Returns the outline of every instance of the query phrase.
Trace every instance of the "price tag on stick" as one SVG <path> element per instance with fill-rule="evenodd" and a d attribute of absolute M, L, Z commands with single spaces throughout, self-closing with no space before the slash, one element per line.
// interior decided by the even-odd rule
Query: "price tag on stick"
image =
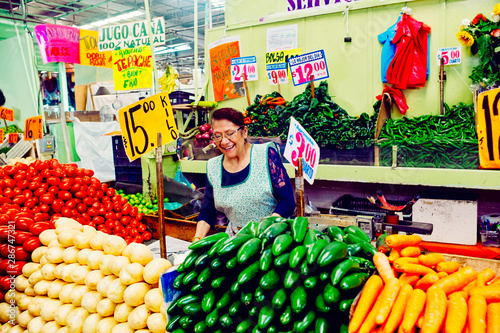
<path fill-rule="evenodd" d="M 289 59 L 288 61 L 292 75 L 292 79 L 294 86 L 309 83 L 309 81 L 312 74 L 314 77 L 314 81 L 321 80 L 328 78 L 329 74 L 324 53 L 325 52 L 321 50 L 305 54 Z"/>
<path fill-rule="evenodd" d="M 161 133 L 163 139 L 165 144 L 177 139 L 179 136 L 172 109 L 169 99 L 168 93 L 164 92 L 139 101 L 119 110 L 119 119 L 124 147 L 127 155 L 131 162 L 150 151 L 154 148 L 157 141 L 157 134 Z"/>
<path fill-rule="evenodd" d="M 240 57 L 231 59 L 231 78 L 232 82 L 241 82 L 244 80 L 242 76 L 246 75 L 246 81 L 258 81 L 257 62 L 255 56 L 249 56 L 247 57 Z"/>
<path fill-rule="evenodd" d="M 0 118 L 6 120 L 10 121 L 14 121 L 14 110 L 3 107 L 0 107 Z"/>
<path fill-rule="evenodd" d="M 24 140 L 26 141 L 40 139 L 43 137 L 42 116 L 36 116 L 34 117 L 26 118 L 25 123 Z"/>
<path fill-rule="evenodd" d="M 19 139 L 18 133 L 9 133 L 8 138 L 8 143 L 17 143 L 18 141 L 18 137 Z"/>
<path fill-rule="evenodd" d="M 4 134 L 4 130 L 2 129 L 0 129 L 0 136 L 1 140 L 0 142 L 3 143 L 5 138 Z"/>
<path fill-rule="evenodd" d="M 297 170 L 298 166 L 298 160 L 301 155 L 302 159 L 302 162 L 304 178 L 308 183 L 313 184 L 316 172 L 318 167 L 320 156 L 320 149 L 318 145 L 306 130 L 291 116 L 289 131 L 284 153 L 284 156 Z"/>
<path fill-rule="evenodd" d="M 266 71 L 267 77 L 269 84 L 273 85 L 282 84 L 288 84 L 287 65 L 286 63 L 276 63 L 274 64 L 267 64 L 266 67 Z"/>
<path fill-rule="evenodd" d="M 453 65 L 460 64 L 461 62 L 461 47 L 457 47 L 442 48 L 437 50 L 437 65 L 440 66 L 440 62 L 442 58 L 443 60 L 443 65 Z"/>

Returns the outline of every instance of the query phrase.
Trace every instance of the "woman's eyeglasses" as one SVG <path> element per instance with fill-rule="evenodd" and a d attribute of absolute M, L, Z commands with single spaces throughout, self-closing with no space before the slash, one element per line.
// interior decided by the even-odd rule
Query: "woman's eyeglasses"
<path fill-rule="evenodd" d="M 220 133 L 213 134 L 213 136 L 212 137 L 214 142 L 218 142 L 222 141 L 223 138 L 225 138 L 229 140 L 234 139 L 234 138 L 239 130 L 241 130 L 245 127 L 243 126 L 242 126 L 237 129 L 233 131 L 228 131 L 224 133 L 220 134 Z"/>

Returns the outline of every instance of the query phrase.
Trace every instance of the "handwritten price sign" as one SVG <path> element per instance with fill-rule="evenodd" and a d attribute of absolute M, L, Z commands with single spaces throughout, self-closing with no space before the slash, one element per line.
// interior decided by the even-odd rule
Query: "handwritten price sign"
<path fill-rule="evenodd" d="M 304 178 L 308 183 L 313 184 L 315 175 L 318 167 L 320 156 L 320 149 L 316 142 L 302 126 L 292 117 L 291 118 L 287 141 L 284 153 L 284 157 L 297 169 L 298 165 L 298 159 L 303 158 L 303 168 Z"/>
<path fill-rule="evenodd" d="M 24 140 L 26 141 L 40 139 L 43 137 L 42 116 L 36 116 L 34 117 L 26 118 L 25 123 Z"/>
<path fill-rule="evenodd" d="M 14 111 L 11 109 L 6 108 L 2 107 L 0 107 L 0 118 L 6 120 L 10 121 L 14 121 Z"/>
<path fill-rule="evenodd" d="M 139 101 L 119 110 L 119 119 L 125 151 L 131 162 L 132 161 L 152 150 L 155 146 L 157 142 L 157 133 L 161 133 L 162 137 L 162 145 L 177 139 L 179 137 L 171 105 L 169 99 L 168 93 L 163 92 L 161 93 Z"/>
<path fill-rule="evenodd" d="M 478 136 L 480 167 L 487 169 L 496 169 L 500 168 L 500 116 L 499 112 L 500 106 L 500 88 L 498 88 L 481 93 L 478 97 L 477 110 L 477 127 L 476 131 Z"/>
<path fill-rule="evenodd" d="M 245 57 L 233 58 L 231 60 L 231 78 L 232 82 L 243 82 L 243 76 L 246 75 L 246 81 L 258 81 L 257 65 L 256 56 L 249 56 Z"/>
<path fill-rule="evenodd" d="M 18 133 L 9 133 L 8 136 L 8 143 L 17 143 L 19 138 Z"/>
<path fill-rule="evenodd" d="M 441 57 L 443 60 L 443 64 L 446 65 L 453 65 L 460 64 L 461 62 L 461 47 L 451 47 L 447 48 L 444 48 L 438 49 L 437 54 L 437 63 L 439 67 L 440 65 Z"/>
<path fill-rule="evenodd" d="M 294 86 L 300 85 L 309 82 L 311 74 L 313 77 L 313 81 L 322 80 L 328 78 L 329 76 L 328 70 L 323 49 L 322 50 L 309 53 L 292 58 L 288 61 L 292 75 L 292 79 Z"/>
<path fill-rule="evenodd" d="M 266 72 L 268 81 L 271 85 L 284 84 L 288 84 L 287 65 L 286 63 L 276 63 L 274 64 L 270 64 L 266 65 Z"/>

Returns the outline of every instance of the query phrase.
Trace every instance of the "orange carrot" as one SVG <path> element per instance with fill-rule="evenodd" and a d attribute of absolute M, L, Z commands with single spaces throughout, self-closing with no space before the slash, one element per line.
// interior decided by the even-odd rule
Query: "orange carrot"
<path fill-rule="evenodd" d="M 408 284 L 412 286 L 420 279 L 420 276 L 415 274 L 411 274 L 403 273 L 399 276 L 399 279 L 402 285 L 404 284 Z"/>
<path fill-rule="evenodd" d="M 418 258 L 420 264 L 425 265 L 423 266 L 433 267 L 440 263 L 445 261 L 445 259 L 443 255 L 439 253 L 429 253 L 431 254 L 424 255 L 420 255 Z"/>
<path fill-rule="evenodd" d="M 447 298 L 444 290 L 438 287 L 432 286 L 427 291 L 427 303 L 424 316 L 424 321 L 421 329 L 421 333 L 436 333 L 440 332 L 443 323 L 445 318 L 446 312 L 447 302 Z"/>
<path fill-rule="evenodd" d="M 398 296 L 395 302 L 392 310 L 388 318 L 384 328 L 384 333 L 393 333 L 400 324 L 403 319 L 403 317 L 406 307 L 406 305 L 413 289 L 409 284 L 402 285 Z"/>
<path fill-rule="evenodd" d="M 449 276 L 443 278 L 433 285 L 443 289 L 447 295 L 453 292 L 461 289 L 476 278 L 478 273 L 470 267 L 466 266 L 458 271 L 449 275 Z"/>
<path fill-rule="evenodd" d="M 500 303 L 490 303 L 487 307 L 487 333 L 500 333 Z"/>
<path fill-rule="evenodd" d="M 485 298 L 485 299 L 488 303 L 495 302 L 500 302 L 500 285 L 490 285 L 482 287 L 477 287 L 470 290 L 469 293 L 470 297 L 475 296 L 481 296 Z"/>
<path fill-rule="evenodd" d="M 488 284 L 489 286 L 500 285 L 500 276 L 498 277 L 497 278 L 493 280 Z"/>
<path fill-rule="evenodd" d="M 380 296 L 381 300 L 380 306 L 376 318 L 376 323 L 380 325 L 384 323 L 388 317 L 390 313 L 398 295 L 399 291 L 401 287 L 400 281 L 397 279 L 393 279 L 388 281 L 385 286 Z"/>
<path fill-rule="evenodd" d="M 449 261 L 445 262 L 442 262 L 437 264 L 436 269 L 437 272 L 439 272 L 443 271 L 449 274 L 453 273 L 459 270 L 460 266 L 461 266 L 460 263 L 453 261 Z"/>
<path fill-rule="evenodd" d="M 411 274 L 425 275 L 430 273 L 434 273 L 436 272 L 432 269 L 428 267 L 418 264 L 416 264 L 406 263 L 402 265 L 400 270 L 403 272 Z"/>
<path fill-rule="evenodd" d="M 390 262 L 385 254 L 378 252 L 374 254 L 373 258 L 373 262 L 379 274 L 382 278 L 385 284 L 386 282 L 386 285 L 388 281 L 395 278 L 395 276 L 391 268 Z"/>
<path fill-rule="evenodd" d="M 448 273 L 444 272 L 439 272 L 437 273 L 440 278 L 440 279 L 445 277 L 449 275 Z"/>
<path fill-rule="evenodd" d="M 369 333 L 373 332 L 373 331 L 376 326 L 376 324 L 375 319 L 379 309 L 381 301 L 381 297 L 378 297 L 377 300 L 372 309 L 362 324 L 359 330 L 359 333 Z"/>
<path fill-rule="evenodd" d="M 392 263 L 401 256 L 400 254 L 400 250 L 398 249 L 392 249 L 388 258 L 390 263 Z"/>
<path fill-rule="evenodd" d="M 462 292 L 456 292 L 449 295 L 449 300 L 447 312 L 447 317 L 445 323 L 444 329 L 444 333 L 461 333 L 463 330 L 466 324 L 468 308 L 467 302 Z"/>
<path fill-rule="evenodd" d="M 486 285 L 485 276 L 480 274 L 478 274 L 476 279 L 475 282 L 475 287 L 484 287 Z"/>
<path fill-rule="evenodd" d="M 401 256 L 404 257 L 417 257 L 421 255 L 421 250 L 419 247 L 415 246 L 410 246 L 403 248 L 401 251 Z"/>
<path fill-rule="evenodd" d="M 364 287 L 352 317 L 349 323 L 349 327 L 348 328 L 349 332 L 354 333 L 358 331 L 366 317 L 369 313 L 372 307 L 379 295 L 383 288 L 383 282 L 381 278 L 377 275 L 372 275 L 367 281 Z"/>
<path fill-rule="evenodd" d="M 485 280 L 485 284 L 489 283 L 491 281 L 496 278 L 496 273 L 493 269 L 489 268 L 486 268 L 482 270 L 478 275 L 480 275 L 484 276 Z"/>
<path fill-rule="evenodd" d="M 408 257 L 402 257 L 397 259 L 396 259 L 393 264 L 393 265 L 396 270 L 400 270 L 402 265 L 407 263 L 418 264 L 418 258 Z"/>
<path fill-rule="evenodd" d="M 414 289 L 410 295 L 407 304 L 401 325 L 401 327 L 404 333 L 408 333 L 412 331 L 418 319 L 420 314 L 424 308 L 426 301 L 426 293 L 419 289 Z"/>
<path fill-rule="evenodd" d="M 386 237 L 385 241 L 387 246 L 391 247 L 392 248 L 401 248 L 409 246 L 415 246 L 419 244 L 422 240 L 420 236 L 416 235 L 404 235 L 394 234 Z"/>
<path fill-rule="evenodd" d="M 486 301 L 484 297 L 478 295 L 474 295 L 469 298 L 468 305 L 468 315 L 469 325 L 471 332 L 476 333 L 486 333 L 486 321 L 487 305 Z"/>
<path fill-rule="evenodd" d="M 423 325 L 424 319 L 425 309 L 423 309 L 419 316 L 418 321 L 417 319 L 416 327 L 421 328 Z"/>
<path fill-rule="evenodd" d="M 421 289 L 424 291 L 428 291 L 426 290 L 440 279 L 437 273 L 429 273 L 425 275 L 415 284 L 415 288 L 417 289 Z"/>

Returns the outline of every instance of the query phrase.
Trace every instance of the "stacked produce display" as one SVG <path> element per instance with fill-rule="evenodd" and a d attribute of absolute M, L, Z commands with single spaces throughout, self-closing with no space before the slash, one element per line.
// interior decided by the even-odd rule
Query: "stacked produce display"
<path fill-rule="evenodd" d="M 179 275 L 174 282 L 174 288 L 184 291 L 182 295 L 170 305 L 167 311 L 170 317 L 167 330 L 174 333 L 191 332 L 334 332 L 347 329 L 349 310 L 355 297 L 374 269 L 371 259 L 376 249 L 370 244 L 368 236 L 358 227 L 346 227 L 343 231 L 337 227 L 329 227 L 327 233 L 308 228 L 307 218 L 286 219 L 277 217 L 268 217 L 259 222 L 251 222 L 234 237 L 230 238 L 225 234 L 215 234 L 190 245 L 192 251 L 178 269 Z"/>
<path fill-rule="evenodd" d="M 59 218 L 54 223 L 55 229 L 47 229 L 38 236 L 43 246 L 36 248 L 31 257 L 32 261 L 23 266 L 22 275 L 17 276 L 5 296 L 5 302 L 0 303 L 0 320 L 3 324 L 0 328 L 0 332 L 65 332 L 111 332 L 115 333 L 130 332 L 165 332 L 166 323 L 166 313 L 161 289 L 158 285 L 160 275 L 172 266 L 166 259 L 154 259 L 150 250 L 143 244 L 132 243 L 127 245 L 123 238 L 107 234 L 71 219 Z"/>

